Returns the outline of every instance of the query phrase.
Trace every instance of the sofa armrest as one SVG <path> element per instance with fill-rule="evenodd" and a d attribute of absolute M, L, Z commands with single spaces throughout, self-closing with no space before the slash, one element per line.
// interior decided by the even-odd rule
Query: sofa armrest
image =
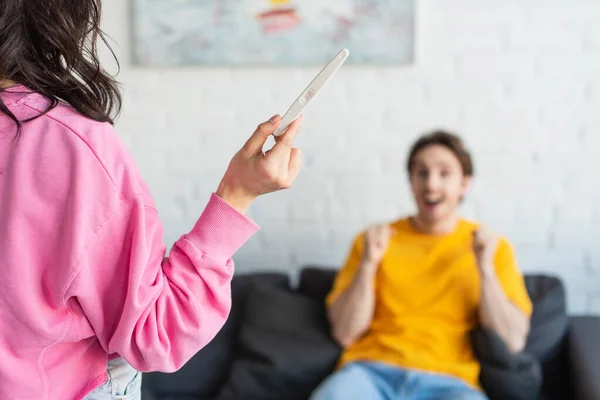
<path fill-rule="evenodd" d="M 579 400 L 595 400 L 600 399 L 600 317 L 588 316 L 570 317 L 568 340 L 568 352 L 569 362 L 571 369 L 571 376 L 575 398 Z"/>

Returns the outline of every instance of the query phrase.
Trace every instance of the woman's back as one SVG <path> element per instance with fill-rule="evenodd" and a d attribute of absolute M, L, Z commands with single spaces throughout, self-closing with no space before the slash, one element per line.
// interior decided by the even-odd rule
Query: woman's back
<path fill-rule="evenodd" d="M 19 136 L 11 118 L 0 114 L 0 299 L 0 398 L 79 399 L 107 380 L 107 361 L 122 356 L 138 371 L 175 371 L 215 336 L 226 319 L 230 305 L 229 282 L 233 273 L 232 254 L 258 229 L 253 222 L 213 194 L 204 212 L 192 230 L 178 240 L 166 259 L 162 227 L 150 195 L 133 162 L 109 124 L 92 121 L 62 103 L 48 113 L 23 124 Z M 19 86 L 0 93 L 1 100 L 20 120 L 39 115 L 49 102 L 42 97 Z"/>
<path fill-rule="evenodd" d="M 23 397 L 44 398 L 72 398 L 79 391 L 86 392 L 86 385 L 96 386 L 106 379 L 106 354 L 77 302 L 66 297 L 87 251 L 114 209 L 114 203 L 136 191 L 143 192 L 129 165 L 123 164 L 126 157 L 108 124 L 90 121 L 64 105 L 60 105 L 47 114 L 23 125 L 17 137 L 15 122 L 0 113 L 0 312 L 0 394 L 0 398 L 15 398 L 15 388 L 24 388 Z M 38 94 L 23 94 L 28 90 L 19 86 L 0 95 L 10 110 L 21 120 L 37 115 L 47 107 L 48 101 Z M 114 287 L 124 284 L 114 277 Z M 143 198 L 151 208 L 149 195 Z M 82 290 L 86 285 L 76 282 Z M 121 295 L 115 291 L 115 299 Z M 107 266 L 106 274 L 112 269 Z"/>

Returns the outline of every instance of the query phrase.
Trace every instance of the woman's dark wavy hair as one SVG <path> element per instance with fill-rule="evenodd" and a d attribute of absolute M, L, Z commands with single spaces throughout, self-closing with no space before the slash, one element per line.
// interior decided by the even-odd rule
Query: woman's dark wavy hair
<path fill-rule="evenodd" d="M 51 110 L 61 101 L 66 102 L 82 114 L 96 121 L 113 123 L 121 108 L 121 97 L 117 82 L 101 68 L 97 53 L 97 44 L 99 40 L 104 42 L 114 56 L 104 34 L 100 29 L 101 11 L 101 0 L 0 0 L 0 77 L 20 84 L 35 92 L 42 94 L 50 100 L 50 105 L 40 116 Z M 19 120 L 0 99 L 0 111 L 15 121 L 19 130 L 23 121 Z"/>

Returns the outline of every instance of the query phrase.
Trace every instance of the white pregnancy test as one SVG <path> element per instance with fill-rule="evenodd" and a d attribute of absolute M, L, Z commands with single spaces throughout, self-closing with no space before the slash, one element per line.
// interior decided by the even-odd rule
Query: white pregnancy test
<path fill-rule="evenodd" d="M 304 109 L 338 70 L 346 60 L 349 54 L 349 50 L 343 48 L 319 73 L 290 107 L 284 115 L 280 124 L 276 131 L 274 132 L 274 136 L 280 136 L 291 123 L 301 114 Z"/>

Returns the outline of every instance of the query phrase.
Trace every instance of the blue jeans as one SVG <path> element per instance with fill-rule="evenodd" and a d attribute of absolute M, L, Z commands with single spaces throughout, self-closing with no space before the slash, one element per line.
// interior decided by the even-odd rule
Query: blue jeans
<path fill-rule="evenodd" d="M 400 368 L 381 363 L 371 362 L 354 362 L 345 365 L 338 371 L 329 376 L 315 391 L 312 395 L 311 400 L 334 400 L 357 399 L 384 400 L 488 400 L 482 392 L 472 388 L 462 381 L 453 377 Z"/>
<path fill-rule="evenodd" d="M 132 367 L 122 358 L 118 358 L 108 362 L 107 370 L 109 378 L 107 382 L 96 389 L 85 397 L 84 400 L 141 400 L 141 394 L 142 373 L 138 372 Z"/>

